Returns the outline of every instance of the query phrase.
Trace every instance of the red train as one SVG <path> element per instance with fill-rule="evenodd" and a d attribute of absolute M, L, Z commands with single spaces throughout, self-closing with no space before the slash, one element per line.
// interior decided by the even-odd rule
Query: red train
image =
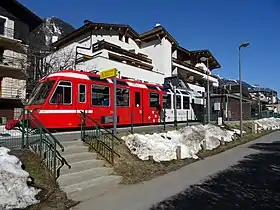
<path fill-rule="evenodd" d="M 31 111 L 43 124 L 47 129 L 61 129 L 65 128 L 72 129 L 80 127 L 80 112 L 84 111 L 89 114 L 92 118 L 98 120 L 103 126 L 113 126 L 113 81 L 110 79 L 100 79 L 99 75 L 93 73 L 73 70 L 64 70 L 64 71 L 53 73 L 41 79 L 31 95 L 25 108 Z M 118 125 L 130 125 L 132 121 L 134 125 L 152 124 L 156 124 L 160 122 L 160 111 L 163 106 L 163 98 L 166 93 L 160 85 L 149 84 L 126 79 L 117 79 L 117 111 Z"/>

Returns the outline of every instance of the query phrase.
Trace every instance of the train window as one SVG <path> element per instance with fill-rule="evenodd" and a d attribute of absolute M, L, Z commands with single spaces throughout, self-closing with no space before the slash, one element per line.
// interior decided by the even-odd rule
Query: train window
<path fill-rule="evenodd" d="M 79 103 L 85 103 L 86 101 L 86 85 L 84 84 L 79 84 L 79 90 L 78 95 L 79 93 L 78 97 L 79 99 Z"/>
<path fill-rule="evenodd" d="M 43 104 L 47 98 L 55 82 L 56 81 L 52 80 L 44 83 L 39 83 L 39 84 L 32 93 L 28 102 L 28 105 L 35 104 Z"/>
<path fill-rule="evenodd" d="M 51 99 L 50 103 L 53 104 L 60 104 L 58 103 L 67 104 L 71 104 L 72 100 L 72 83 L 67 81 L 60 81 L 56 88 L 56 89 Z"/>
<path fill-rule="evenodd" d="M 141 103 L 141 97 L 140 92 L 135 92 L 135 107 L 140 107 Z"/>
<path fill-rule="evenodd" d="M 150 107 L 153 107 L 158 108 L 159 104 L 160 104 L 159 99 L 159 94 L 154 92 L 151 92 L 150 95 Z"/>
<path fill-rule="evenodd" d="M 154 90 L 158 90 L 156 86 L 145 85 L 149 88 L 147 89 Z"/>
<path fill-rule="evenodd" d="M 181 109 L 181 96 L 180 95 L 178 96 L 177 94 L 176 99 L 176 107 L 177 109 Z"/>
<path fill-rule="evenodd" d="M 189 109 L 190 107 L 190 100 L 188 96 L 183 96 L 183 109 Z"/>
<path fill-rule="evenodd" d="M 171 95 L 169 94 L 165 95 L 163 95 L 163 108 L 170 109 L 171 109 Z"/>
<path fill-rule="evenodd" d="M 129 107 L 129 89 L 121 88 L 117 88 L 116 92 L 117 96 L 116 94 L 117 98 L 117 106 L 120 107 Z"/>
<path fill-rule="evenodd" d="M 92 85 L 91 88 L 91 96 L 92 96 L 91 100 L 91 104 L 94 106 L 103 106 L 108 107 L 110 104 L 110 88 L 108 86 L 98 85 Z"/>
<path fill-rule="evenodd" d="M 128 86 L 128 84 L 124 81 L 117 80 L 117 84 L 120 85 L 124 86 Z"/>

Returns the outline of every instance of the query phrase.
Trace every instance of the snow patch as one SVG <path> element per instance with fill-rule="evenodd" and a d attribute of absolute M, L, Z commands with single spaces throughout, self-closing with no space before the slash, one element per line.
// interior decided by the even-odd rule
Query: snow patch
<path fill-rule="evenodd" d="M 195 66 L 195 67 L 203 69 L 204 71 L 209 73 L 210 75 L 211 73 L 211 72 L 204 63 L 197 63 Z"/>
<path fill-rule="evenodd" d="M 204 146 L 206 150 L 211 150 L 218 147 L 221 143 L 222 138 L 223 136 L 225 142 L 229 142 L 233 140 L 234 131 L 224 130 L 217 126 L 213 125 L 197 125 L 195 126 L 185 127 L 177 131 L 168 131 L 167 133 L 141 134 L 132 134 L 121 138 L 125 141 L 126 146 L 130 149 L 131 153 L 136 155 L 142 160 L 148 160 L 149 156 L 153 156 L 154 161 L 158 162 L 163 161 L 168 161 L 176 159 L 176 150 L 179 145 L 181 148 L 181 159 L 192 158 L 196 159 L 198 158 L 197 154 Z"/>
<path fill-rule="evenodd" d="M 276 130 L 280 129 L 280 118 L 276 118 L 273 117 L 269 118 L 264 118 L 253 121 L 261 128 L 259 129 L 268 130 Z"/>
<path fill-rule="evenodd" d="M 1 125 L 0 128 L 0 139 L 3 138 L 7 137 L 8 136 L 21 136 L 22 132 L 21 134 L 21 131 L 17 130 L 7 130 L 5 129 L 5 125 Z"/>
<path fill-rule="evenodd" d="M 15 156 L 7 154 L 10 150 L 4 147 L 0 147 L 0 178 L 1 182 L 0 187 L 0 209 L 6 209 L 25 208 L 31 205 L 40 202 L 34 197 L 41 191 L 27 185 L 27 181 L 29 176 L 29 173 L 25 171 L 21 168 L 22 162 Z"/>

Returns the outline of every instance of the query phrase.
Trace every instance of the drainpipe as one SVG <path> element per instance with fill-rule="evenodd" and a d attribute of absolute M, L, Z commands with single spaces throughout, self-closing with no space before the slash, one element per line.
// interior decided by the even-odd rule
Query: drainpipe
<path fill-rule="evenodd" d="M 76 46 L 75 50 L 76 52 L 75 53 L 74 68 L 76 69 L 77 60 L 77 56 L 79 53 L 78 52 L 78 48 L 81 49 L 91 50 L 92 48 L 92 29 L 90 32 L 90 45 L 91 46 L 87 47 Z"/>

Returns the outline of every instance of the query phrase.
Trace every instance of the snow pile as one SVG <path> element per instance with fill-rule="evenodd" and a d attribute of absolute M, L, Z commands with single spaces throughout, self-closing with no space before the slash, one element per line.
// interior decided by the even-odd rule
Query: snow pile
<path fill-rule="evenodd" d="M 234 131 L 222 130 L 221 128 L 214 125 L 197 125 L 195 126 L 185 127 L 177 131 L 168 131 L 167 133 L 141 134 L 132 134 L 121 138 L 125 141 L 127 147 L 130 149 L 131 153 L 136 155 L 142 160 L 148 160 L 149 156 L 153 156 L 153 159 L 158 162 L 163 161 L 169 161 L 176 158 L 176 150 L 179 145 L 181 148 L 181 159 L 192 158 L 196 159 L 198 158 L 196 154 L 204 147 L 207 150 L 211 150 L 218 147 L 221 143 L 222 138 L 223 136 L 225 142 L 229 142 L 233 140 Z"/>
<path fill-rule="evenodd" d="M 270 129 L 272 130 L 276 130 L 280 128 L 280 118 L 276 118 L 270 117 L 272 118 L 264 118 L 257 120 L 256 120 L 253 122 L 257 123 L 260 128 L 266 130 Z"/>
<path fill-rule="evenodd" d="M 204 70 L 204 71 L 209 73 L 210 75 L 211 73 L 211 72 L 204 63 L 198 63 L 194 66 L 203 70 Z"/>
<path fill-rule="evenodd" d="M 12 129 L 13 130 L 7 130 L 5 129 L 5 125 L 1 125 L 0 128 L 0 139 L 1 137 L 14 136 L 21 136 L 22 132 L 21 134 L 21 131 Z"/>
<path fill-rule="evenodd" d="M 20 160 L 16 157 L 7 153 L 11 150 L 4 147 L 0 147 L 0 178 L 1 182 L 0 187 L 0 209 L 6 209 L 25 208 L 30 205 L 35 204 L 39 202 L 35 197 L 40 190 L 38 190 L 32 187 L 27 186 L 27 182 L 29 175 L 29 173 L 25 171 L 21 168 L 21 164 Z"/>

